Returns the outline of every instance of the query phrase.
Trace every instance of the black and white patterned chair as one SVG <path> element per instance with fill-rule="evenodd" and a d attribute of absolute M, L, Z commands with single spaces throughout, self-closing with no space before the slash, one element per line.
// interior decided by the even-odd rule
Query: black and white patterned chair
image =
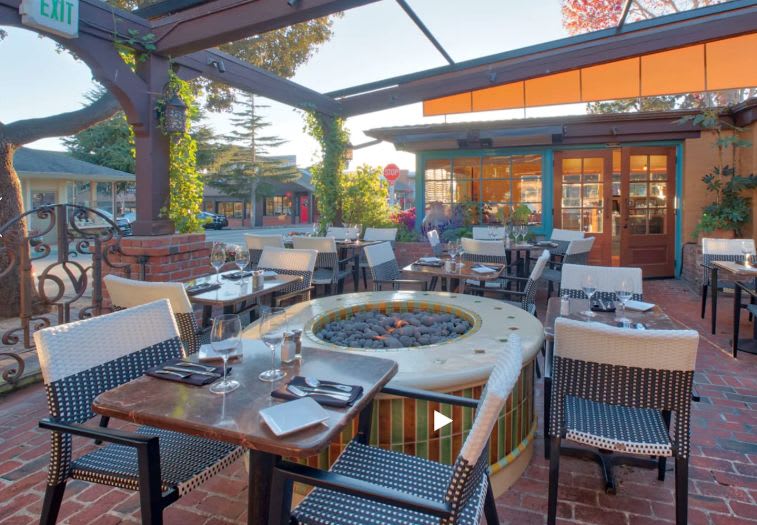
<path fill-rule="evenodd" d="M 150 427 L 141 427 L 134 432 L 115 430 L 83 424 L 95 417 L 91 407 L 95 396 L 143 375 L 148 368 L 185 355 L 169 302 L 165 299 L 102 316 L 40 330 L 34 336 L 47 394 L 50 417 L 40 422 L 40 427 L 52 431 L 49 474 L 40 523 L 53 525 L 57 518 L 67 481 L 73 479 L 139 491 L 143 524 L 162 524 L 162 510 L 238 459 L 243 450 L 232 445 Z M 78 436 L 108 443 L 77 458 L 72 457 L 72 436 Z"/>
<path fill-rule="evenodd" d="M 566 249 L 561 263 L 553 262 L 544 270 L 543 277 L 548 283 L 548 292 L 547 297 L 551 296 L 553 289 L 556 284 L 559 294 L 559 286 L 562 278 L 561 273 L 561 268 L 563 264 L 575 264 L 584 265 L 588 263 L 588 257 L 594 243 L 595 237 L 586 237 L 588 238 L 576 239 L 570 241 Z"/>
<path fill-rule="evenodd" d="M 585 233 L 579 230 L 553 229 L 549 240 L 557 244 L 558 245 L 551 250 L 552 255 L 562 256 L 566 253 L 567 248 L 571 241 L 585 238 Z"/>
<path fill-rule="evenodd" d="M 556 517 L 560 453 L 562 439 L 612 452 L 598 456 L 606 473 L 609 465 L 622 462 L 625 454 L 658 457 L 658 479 L 664 480 L 666 457 L 675 458 L 676 524 L 684 525 L 687 521 L 688 477 L 688 459 L 690 451 L 690 422 L 693 378 L 699 337 L 695 330 L 631 330 L 558 317 L 555 324 L 555 339 L 548 435 L 550 454 L 548 525 L 554 525 Z M 670 430 L 671 415 L 674 422 L 672 434 Z"/>
<path fill-rule="evenodd" d="M 297 236 L 292 239 L 294 249 L 316 250 L 317 256 L 312 279 L 312 285 L 316 287 L 321 284 L 329 295 L 333 290 L 336 285 L 336 293 L 342 294 L 345 278 L 351 273 L 346 265 L 354 259 L 351 256 L 342 260 L 339 259 L 339 252 L 334 238 L 326 237 L 307 237 Z"/>
<path fill-rule="evenodd" d="M 393 248 L 396 239 L 398 228 L 379 228 L 367 227 L 363 237 L 363 241 L 383 241 L 390 242 Z M 367 260 L 363 251 L 361 251 L 359 264 L 362 271 L 364 286 L 367 290 L 367 277 L 368 265 Z"/>
<path fill-rule="evenodd" d="M 617 301 L 616 292 L 619 288 L 621 282 L 625 281 L 631 286 L 632 300 L 643 301 L 643 287 L 642 272 L 641 268 L 623 267 L 608 267 L 573 264 L 564 264 L 562 267 L 560 289 L 560 294 L 567 294 L 570 298 L 583 299 L 587 298 L 582 288 L 584 276 L 589 272 L 592 276 L 596 290 L 594 297 L 604 300 Z"/>
<path fill-rule="evenodd" d="M 263 251 L 267 247 L 272 247 L 285 248 L 283 238 L 281 235 L 268 235 L 244 234 L 245 241 L 250 254 L 250 268 L 256 269 Z"/>
<path fill-rule="evenodd" d="M 437 230 L 431 230 L 427 232 L 427 237 L 430 244 L 433 256 L 439 257 L 443 254 L 443 250 L 440 239 L 439 234 Z"/>
<path fill-rule="evenodd" d="M 469 407 L 477 408 L 474 423 L 453 465 L 445 465 L 415 456 L 368 446 L 365 442 L 370 432 L 369 428 L 362 428 L 357 438 L 348 445 L 328 472 L 303 465 L 279 461 L 274 469 L 272 493 L 279 496 L 271 501 L 269 524 L 332 525 L 377 524 L 386 525 L 441 524 L 478 525 L 484 515 L 489 525 L 499 524 L 496 508 L 487 473 L 489 436 L 521 370 L 522 354 L 519 338 L 511 336 L 492 372 L 480 401 L 420 390 L 386 387 L 383 392 L 393 395 Z M 316 486 L 291 513 L 291 522 L 289 514 L 292 481 Z"/>
<path fill-rule="evenodd" d="M 383 243 L 367 246 L 363 250 L 365 254 L 373 283 L 374 291 L 381 291 L 384 285 L 390 285 L 393 290 L 397 290 L 403 285 L 419 286 L 422 291 L 427 290 L 428 284 L 425 280 L 402 279 L 400 270 L 391 245 L 388 241 Z"/>
<path fill-rule="evenodd" d="M 711 282 L 712 263 L 716 261 L 730 261 L 744 264 L 744 256 L 742 252 L 742 244 L 746 242 L 751 254 L 755 255 L 755 243 L 754 239 L 728 239 L 702 238 L 702 258 L 703 276 L 702 285 L 701 318 L 705 318 L 705 313 L 709 287 Z M 726 288 L 734 288 L 735 285 L 734 281 L 722 280 L 718 278 L 717 291 L 721 291 Z M 716 318 L 715 308 L 711 308 L 712 324 L 712 333 L 715 334 Z"/>
<path fill-rule="evenodd" d="M 295 301 L 309 301 L 312 288 L 312 279 L 318 251 L 302 249 L 289 249 L 274 247 L 266 247 L 263 251 L 258 266 L 258 270 L 271 270 L 280 274 L 300 276 L 302 280 L 291 284 L 273 295 L 274 306 L 278 306 Z"/>
<path fill-rule="evenodd" d="M 545 249 L 535 263 L 528 278 L 509 276 L 508 279 L 514 282 L 524 281 L 525 285 L 522 290 L 498 289 L 494 290 L 483 287 L 469 287 L 469 290 L 475 293 L 492 294 L 495 296 L 502 296 L 507 298 L 503 302 L 520 308 L 536 316 L 536 292 L 544 270 L 550 258 L 550 252 Z M 514 298 L 519 298 L 519 300 L 514 300 Z"/>
<path fill-rule="evenodd" d="M 181 339 L 189 355 L 198 352 L 200 344 L 209 343 L 209 332 L 201 330 L 193 311 L 192 305 L 182 283 L 168 282 L 149 282 L 133 280 L 111 275 L 107 275 L 103 280 L 111 300 L 114 310 L 129 308 L 162 299 L 168 299 L 178 326 Z"/>
<path fill-rule="evenodd" d="M 502 241 L 479 240 L 467 238 L 461 238 L 461 245 L 463 252 L 462 259 L 463 261 L 480 263 L 484 264 L 489 263 L 504 265 L 506 269 L 502 277 L 497 279 L 485 281 L 481 281 L 469 279 L 465 281 L 466 291 L 471 287 L 483 287 L 487 289 L 505 289 L 508 283 L 509 276 L 506 270 L 508 265 L 506 248 Z"/>

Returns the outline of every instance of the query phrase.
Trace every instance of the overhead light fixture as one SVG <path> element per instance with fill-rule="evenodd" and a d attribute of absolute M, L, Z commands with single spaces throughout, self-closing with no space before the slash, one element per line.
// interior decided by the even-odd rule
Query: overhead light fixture
<path fill-rule="evenodd" d="M 215 68 L 220 73 L 225 73 L 226 71 L 225 65 L 223 61 L 224 60 L 218 59 L 209 58 L 208 61 L 208 65 L 209 65 Z"/>
<path fill-rule="evenodd" d="M 187 110 L 187 106 L 179 96 L 174 93 L 171 98 L 167 100 L 163 109 L 163 126 L 166 133 L 173 134 L 184 133 L 186 130 Z"/>
<path fill-rule="evenodd" d="M 287 0 L 287 3 L 290 7 L 295 8 L 299 6 L 300 0 Z"/>

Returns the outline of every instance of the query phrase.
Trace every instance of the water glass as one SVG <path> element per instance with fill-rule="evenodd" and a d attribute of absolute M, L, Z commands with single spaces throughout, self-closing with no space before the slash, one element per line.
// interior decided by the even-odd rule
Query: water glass
<path fill-rule="evenodd" d="M 493 226 L 489 225 L 491 226 L 488 226 L 488 232 L 487 232 L 490 239 L 492 241 L 496 240 L 497 232 L 497 228 Z"/>
<path fill-rule="evenodd" d="M 591 273 L 587 273 L 583 276 L 582 283 L 582 289 L 584 293 L 587 297 L 589 302 L 589 306 L 587 310 L 581 313 L 587 317 L 592 318 L 597 315 L 591 310 L 591 306 L 592 298 L 596 291 L 596 285 L 593 277 Z"/>
<path fill-rule="evenodd" d="M 745 267 L 752 267 L 751 261 L 751 257 L 752 253 L 751 244 L 747 241 L 741 241 L 741 250 L 743 257 Z"/>
<path fill-rule="evenodd" d="M 625 325 L 631 323 L 630 319 L 626 317 L 625 312 L 627 303 L 631 298 L 633 294 L 632 289 L 629 282 L 624 279 L 618 285 L 618 287 L 615 292 L 615 296 L 621 305 L 620 317 L 615 318 L 617 321 Z"/>
<path fill-rule="evenodd" d="M 212 249 L 210 256 L 210 262 L 211 266 L 215 269 L 216 273 L 216 282 L 220 285 L 220 270 L 224 265 L 226 261 L 226 252 L 223 243 L 215 242 Z"/>
<path fill-rule="evenodd" d="M 271 369 L 265 371 L 259 374 L 259 379 L 268 382 L 275 382 L 285 377 L 286 373 L 276 366 L 276 352 L 280 349 L 284 336 L 284 332 L 288 331 L 286 309 L 275 307 L 264 311 L 259 323 L 259 332 L 260 338 L 271 351 L 272 360 Z"/>
<path fill-rule="evenodd" d="M 239 382 L 234 380 L 229 380 L 226 373 L 228 357 L 238 349 L 241 343 L 241 321 L 238 315 L 234 314 L 225 314 L 214 318 L 211 333 L 211 346 L 214 352 L 222 357 L 223 361 L 223 380 L 219 383 L 212 385 L 209 390 L 213 393 L 220 394 L 225 394 L 234 390 L 240 386 Z"/>

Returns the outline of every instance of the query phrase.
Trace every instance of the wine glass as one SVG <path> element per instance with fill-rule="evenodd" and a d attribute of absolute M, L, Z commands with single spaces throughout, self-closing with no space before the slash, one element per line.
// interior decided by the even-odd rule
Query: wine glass
<path fill-rule="evenodd" d="M 453 240 L 454 241 L 449 241 L 447 244 L 447 250 L 450 257 L 453 263 L 455 262 L 457 254 L 457 245 L 455 241 Z"/>
<path fill-rule="evenodd" d="M 632 298 L 632 288 L 628 280 L 624 279 L 619 283 L 615 293 L 616 298 L 620 302 L 621 306 L 620 316 L 616 320 L 624 325 L 632 322 L 625 314 L 627 302 Z"/>
<path fill-rule="evenodd" d="M 276 350 L 280 348 L 283 341 L 284 332 L 287 331 L 287 321 L 286 310 L 283 308 L 273 307 L 264 312 L 259 324 L 259 328 L 260 338 L 271 351 L 272 359 L 272 368 L 259 374 L 259 379 L 268 382 L 275 382 L 285 377 L 286 373 L 282 370 L 276 367 Z"/>
<path fill-rule="evenodd" d="M 250 254 L 248 249 L 239 245 L 236 245 L 233 252 L 234 256 L 234 261 L 239 270 L 240 273 L 244 271 L 248 266 L 250 262 Z M 240 280 L 240 286 L 246 284 L 246 278 L 243 274 Z"/>
<path fill-rule="evenodd" d="M 520 227 L 521 242 L 524 243 L 528 234 L 528 226 L 525 224 L 521 224 Z"/>
<path fill-rule="evenodd" d="M 741 253 L 743 254 L 744 266 L 747 267 L 751 267 L 751 261 L 750 261 L 752 253 L 751 246 L 748 241 L 741 241 Z"/>
<path fill-rule="evenodd" d="M 496 240 L 497 232 L 497 228 L 489 224 L 488 228 L 488 232 L 487 232 L 490 239 L 492 241 Z"/>
<path fill-rule="evenodd" d="M 312 226 L 311 238 L 312 237 L 317 237 L 319 233 L 319 227 L 318 223 L 314 222 Z"/>
<path fill-rule="evenodd" d="M 215 242 L 212 249 L 210 256 L 210 262 L 211 266 L 215 269 L 216 273 L 216 282 L 220 285 L 220 270 L 224 265 L 226 261 L 226 254 L 225 249 L 223 243 Z"/>
<path fill-rule="evenodd" d="M 512 233 L 512 226 L 510 223 L 506 223 L 504 227 L 505 239 L 511 238 L 510 237 Z"/>
<path fill-rule="evenodd" d="M 587 317 L 592 318 L 597 315 L 591 310 L 591 304 L 592 298 L 596 291 L 596 286 L 594 278 L 591 273 L 586 272 L 584 275 L 582 281 L 582 289 L 587 297 L 589 302 L 589 306 L 587 310 L 581 313 Z"/>
<path fill-rule="evenodd" d="M 211 346 L 214 352 L 220 355 L 223 360 L 223 380 L 219 383 L 212 385 L 209 390 L 213 393 L 220 394 L 225 394 L 234 390 L 240 386 L 239 382 L 235 380 L 228 380 L 226 373 L 228 357 L 236 350 L 238 349 L 241 342 L 241 321 L 238 315 L 234 314 L 224 314 L 214 318 L 211 333 Z"/>

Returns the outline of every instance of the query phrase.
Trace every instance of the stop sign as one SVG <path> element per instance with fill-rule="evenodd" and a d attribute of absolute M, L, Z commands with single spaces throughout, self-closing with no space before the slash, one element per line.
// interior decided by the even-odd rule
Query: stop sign
<path fill-rule="evenodd" d="M 384 178 L 391 183 L 392 183 L 398 179 L 400 175 L 400 171 L 399 167 L 395 164 L 392 163 L 387 165 L 384 169 L 383 174 Z"/>

